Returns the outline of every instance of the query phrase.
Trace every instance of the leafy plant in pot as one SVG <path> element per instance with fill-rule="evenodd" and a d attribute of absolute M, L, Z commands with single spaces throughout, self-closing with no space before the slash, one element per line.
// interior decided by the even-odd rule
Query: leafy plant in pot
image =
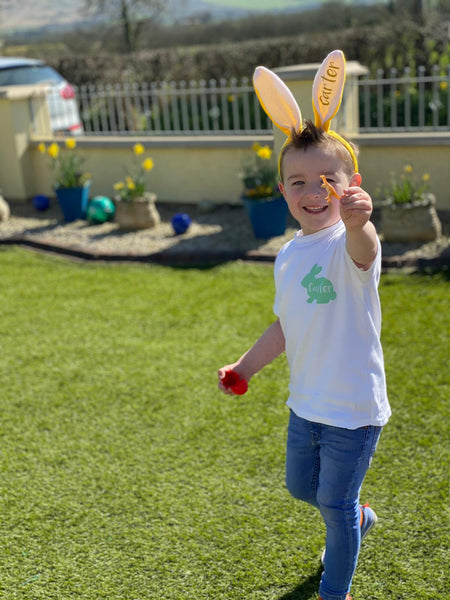
<path fill-rule="evenodd" d="M 286 227 L 286 222 L 288 211 L 287 205 L 278 187 L 278 168 L 273 158 L 271 149 L 268 145 L 262 146 L 258 143 L 252 145 L 252 155 L 245 160 L 241 174 L 244 189 L 241 199 L 249 217 L 255 237 L 260 238 L 268 238 L 284 234 Z"/>
<path fill-rule="evenodd" d="M 67 138 L 62 146 L 55 142 L 51 143 L 48 147 L 43 143 L 39 144 L 38 149 L 42 154 L 46 154 L 49 158 L 51 168 L 55 175 L 54 187 L 58 202 L 62 210 L 65 222 L 70 222 L 79 219 L 85 219 L 87 208 L 91 183 L 90 174 L 83 171 L 84 157 L 78 153 L 76 146 L 76 140 L 72 138 Z"/>
<path fill-rule="evenodd" d="M 126 171 L 124 180 L 114 183 L 116 212 L 115 213 L 115 220 L 121 229 L 130 230 L 136 230 L 150 228 L 154 227 L 160 223 L 160 217 L 155 204 L 157 194 L 147 191 L 147 184 L 146 177 L 147 173 L 153 170 L 154 165 L 153 160 L 149 157 L 144 157 L 145 149 L 142 144 L 138 143 L 133 146 L 133 164 L 131 169 Z"/>
<path fill-rule="evenodd" d="M 442 226 L 435 208 L 436 198 L 429 190 L 429 173 L 424 173 L 419 178 L 415 175 L 413 166 L 409 164 L 404 166 L 403 171 L 399 179 L 392 173 L 390 184 L 381 191 L 381 229 L 385 242 L 421 242 L 432 241 L 441 236 Z"/>

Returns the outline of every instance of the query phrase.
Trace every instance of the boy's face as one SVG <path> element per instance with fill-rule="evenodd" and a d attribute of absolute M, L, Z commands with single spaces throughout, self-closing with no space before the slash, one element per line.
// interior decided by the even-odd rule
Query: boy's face
<path fill-rule="evenodd" d="M 340 200 L 334 197 L 327 203 L 327 192 L 322 186 L 320 175 L 325 175 L 340 196 L 345 188 L 349 186 L 350 179 L 344 170 L 342 158 L 331 148 L 325 148 L 318 146 L 311 146 L 305 150 L 293 148 L 287 151 L 283 159 L 283 180 L 280 187 L 292 215 L 300 224 L 304 235 L 308 235 L 331 226 L 338 222 L 340 218 Z"/>

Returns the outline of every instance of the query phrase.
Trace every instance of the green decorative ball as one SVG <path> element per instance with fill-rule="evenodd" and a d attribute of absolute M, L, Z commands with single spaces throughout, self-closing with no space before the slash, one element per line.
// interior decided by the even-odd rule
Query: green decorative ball
<path fill-rule="evenodd" d="M 104 196 L 96 196 L 90 200 L 88 205 L 87 212 L 87 219 L 89 223 L 94 224 L 101 224 L 107 221 L 112 221 L 114 217 L 115 212 L 115 208 L 114 204 L 111 199 Z"/>

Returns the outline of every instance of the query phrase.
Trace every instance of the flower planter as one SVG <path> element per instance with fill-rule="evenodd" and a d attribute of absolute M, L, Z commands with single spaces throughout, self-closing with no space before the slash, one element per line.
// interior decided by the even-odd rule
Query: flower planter
<path fill-rule="evenodd" d="M 251 223 L 255 237 L 260 238 L 268 238 L 283 235 L 286 229 L 286 224 L 288 212 L 288 206 L 283 196 L 272 197 L 260 199 L 253 199 L 243 196 L 242 201 Z"/>
<path fill-rule="evenodd" d="M 160 216 L 155 205 L 156 198 L 156 194 L 152 193 L 146 193 L 143 197 L 134 199 L 133 201 L 124 201 L 119 198 L 115 199 L 116 210 L 114 220 L 119 226 L 121 230 L 133 231 L 150 228 L 154 227 L 160 223 Z"/>
<path fill-rule="evenodd" d="M 435 208 L 435 197 L 431 194 L 427 194 L 423 201 L 419 203 L 409 204 L 386 204 L 381 207 L 381 229 L 384 241 L 389 242 L 400 242 L 404 243 L 413 242 L 425 242 L 432 241 L 440 237 L 443 229 Z"/>
<path fill-rule="evenodd" d="M 59 205 L 62 211 L 65 222 L 71 222 L 80 219 L 85 219 L 86 215 L 90 188 L 90 182 L 87 182 L 84 186 L 69 188 L 58 187 L 55 191 Z"/>

